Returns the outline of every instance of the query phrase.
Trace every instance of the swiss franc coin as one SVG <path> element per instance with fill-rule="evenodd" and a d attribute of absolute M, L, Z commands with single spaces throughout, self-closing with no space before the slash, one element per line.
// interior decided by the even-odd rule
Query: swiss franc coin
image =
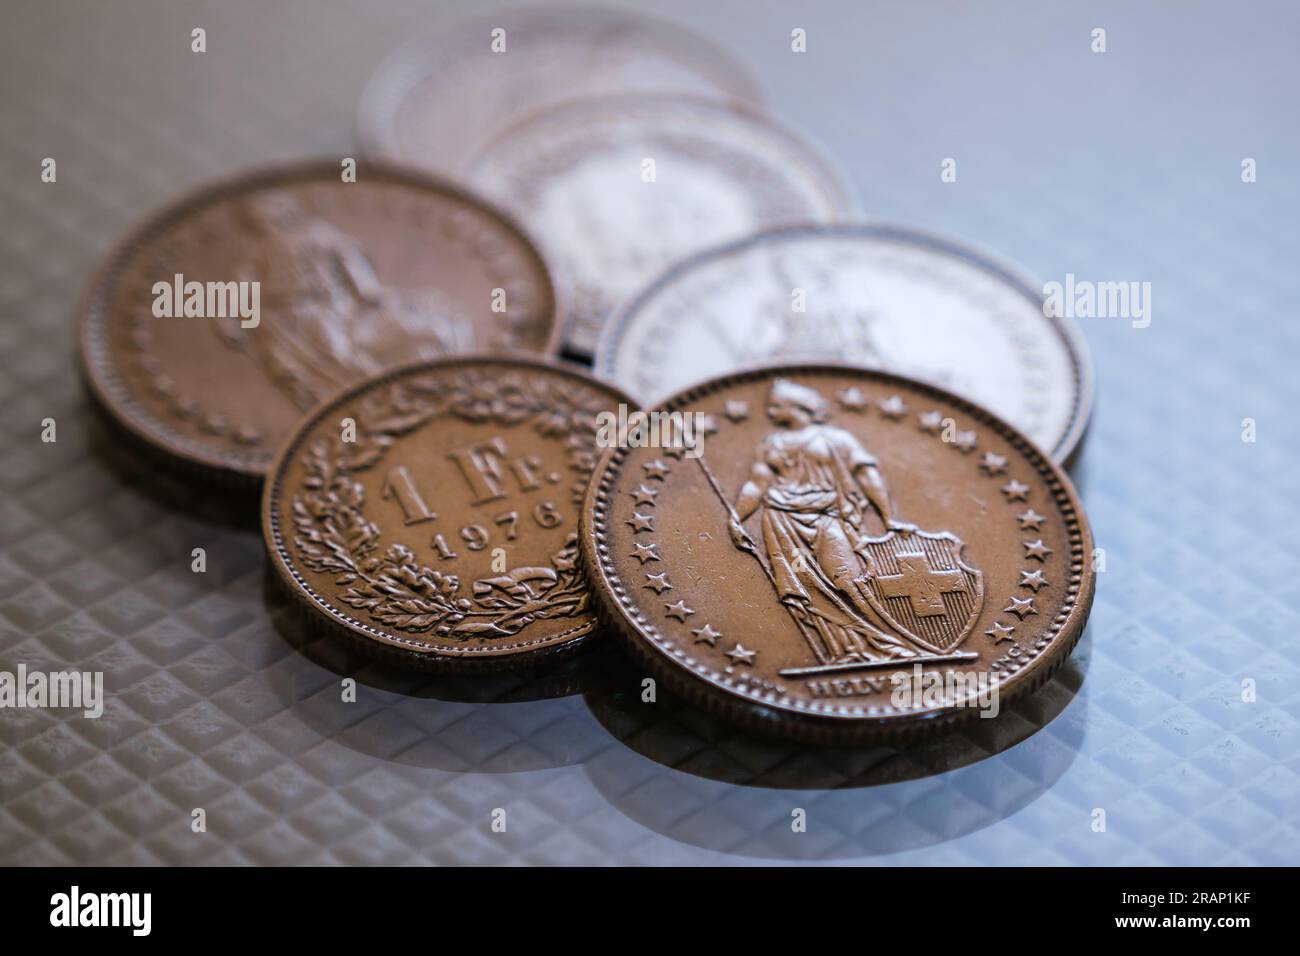
<path fill-rule="evenodd" d="M 644 402 L 655 402 L 697 381 L 757 363 L 828 359 L 889 370 L 935 383 L 978 402 L 1012 423 L 1059 460 L 1066 460 L 1082 439 L 1091 406 L 1092 374 L 1086 347 L 1072 320 L 1046 317 L 1042 289 L 979 253 L 957 243 L 907 229 L 881 225 L 779 228 L 702 254 L 669 270 L 624 306 L 607 327 L 594 359 L 597 373 L 628 388 Z"/>
<path fill-rule="evenodd" d="M 343 182 L 338 162 L 322 162 L 260 173 L 202 190 L 152 218 L 121 244 L 94 278 L 83 303 L 80 333 L 81 361 L 93 393 L 114 419 L 149 447 L 213 475 L 256 481 L 264 474 L 278 445 L 305 411 L 342 387 L 400 362 L 483 349 L 549 350 L 555 328 L 555 289 L 537 249 L 507 216 L 454 185 L 376 164 L 361 164 L 356 182 Z"/>
<path fill-rule="evenodd" d="M 980 714 L 994 716 L 1005 702 L 1039 685 L 1063 662 L 1081 634 L 1093 597 L 1092 538 L 1077 496 L 1063 470 L 1012 426 L 961 398 L 914 380 L 843 365 L 765 367 L 710 380 L 672 398 L 629 427 L 619 445 L 602 458 L 584 504 L 582 558 L 605 615 L 651 672 L 685 696 L 744 724 L 812 741 L 839 742 L 922 733 Z"/>
<path fill-rule="evenodd" d="M 829 162 L 803 138 L 754 113 L 688 97 L 648 95 L 600 98 L 555 108 L 522 121 L 489 144 L 469 172 L 474 182 L 512 211 L 537 235 L 556 267 L 569 309 L 564 345 L 574 354 L 590 356 L 611 310 L 676 259 L 768 226 L 795 221 L 828 222 L 852 210 L 854 202 L 847 186 Z"/>
<path fill-rule="evenodd" d="M 530 112 L 576 98 L 622 92 L 671 92 L 755 104 L 762 98 L 748 71 L 708 38 L 668 22 L 601 7 L 549 6 L 542 8 L 499 11 L 408 42 L 379 67 L 363 93 L 358 120 L 359 137 L 368 151 L 429 168 L 456 173 L 503 127 Z"/>
<path fill-rule="evenodd" d="M 451 358 L 402 367 L 363 382 L 314 411 L 285 443 L 263 490 L 262 518 L 265 542 L 278 578 L 311 610 L 313 619 L 403 663 L 435 669 L 506 668 L 573 650 L 596 627 L 588 592 L 578 565 L 577 529 L 580 505 L 597 456 L 601 413 L 617 414 L 626 397 L 583 372 L 535 359 L 479 357 Z"/>

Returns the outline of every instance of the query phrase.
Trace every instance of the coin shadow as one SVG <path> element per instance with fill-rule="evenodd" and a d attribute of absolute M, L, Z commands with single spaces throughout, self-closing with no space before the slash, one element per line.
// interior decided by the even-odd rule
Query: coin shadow
<path fill-rule="evenodd" d="M 1029 805 L 1051 788 L 1077 757 L 1085 735 L 1086 685 L 1090 640 L 1087 630 L 1076 651 L 1040 689 L 1005 707 L 995 719 L 975 718 L 949 732 L 916 742 L 853 748 L 808 746 L 736 729 L 661 689 L 654 704 L 641 700 L 642 672 L 625 656 L 608 652 L 603 681 L 584 695 L 597 720 L 624 746 L 607 750 L 585 767 L 593 783 L 623 814 L 672 839 L 713 850 L 755 857 L 797 860 L 846 858 L 895 853 L 946 842 L 992 825 Z M 791 827 L 801 809 L 809 822 L 802 833 Z"/>
<path fill-rule="evenodd" d="M 277 682 L 278 693 L 295 714 L 324 738 L 374 757 L 418 767 L 470 773 L 506 773 L 568 766 L 586 760 L 596 747 L 608 746 L 607 736 L 589 713 L 580 695 L 592 679 L 590 657 L 581 651 L 549 666 L 494 673 L 443 674 L 413 671 L 373 657 L 346 638 L 323 629 L 309 617 L 310 611 L 289 596 L 268 566 L 263 579 L 264 600 L 275 631 L 296 653 L 293 661 Z M 336 677 L 355 680 L 355 700 L 345 701 Z M 318 691 L 304 695 L 303 689 L 320 685 Z"/>
<path fill-rule="evenodd" d="M 87 414 L 83 417 L 89 451 L 120 483 L 138 489 L 163 508 L 212 525 L 245 532 L 259 530 L 259 491 L 251 487 L 224 487 L 202 476 L 183 474 L 176 465 L 163 460 L 160 453 L 151 453 L 140 447 L 139 440 L 130 436 L 91 399 L 86 398 Z"/>

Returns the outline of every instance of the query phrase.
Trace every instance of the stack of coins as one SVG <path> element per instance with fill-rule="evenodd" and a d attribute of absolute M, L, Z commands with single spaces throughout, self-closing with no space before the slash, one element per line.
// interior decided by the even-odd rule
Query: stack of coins
<path fill-rule="evenodd" d="M 532 666 L 581 649 L 595 634 L 616 634 L 657 679 L 726 720 L 815 742 L 851 742 L 936 731 L 1035 688 L 1060 665 L 1081 635 L 1094 592 L 1090 529 L 1063 466 L 1078 449 L 1089 417 L 1092 372 L 1077 329 L 1047 313 L 1041 288 L 983 253 L 917 230 L 858 221 L 856 200 L 832 159 L 766 112 L 747 70 L 705 38 L 667 23 L 601 9 L 548 7 L 495 15 L 413 41 L 382 65 L 362 95 L 359 132 L 367 157 L 309 161 L 245 174 L 175 202 L 125 238 L 89 284 L 79 316 L 81 367 L 98 406 L 133 446 L 202 480 L 260 492 L 263 533 L 273 574 L 317 625 L 401 665 L 456 671 Z"/>

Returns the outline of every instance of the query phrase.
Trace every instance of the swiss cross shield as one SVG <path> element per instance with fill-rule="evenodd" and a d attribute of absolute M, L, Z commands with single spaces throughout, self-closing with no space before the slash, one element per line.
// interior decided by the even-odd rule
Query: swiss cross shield
<path fill-rule="evenodd" d="M 874 610 L 901 634 L 936 653 L 948 653 L 955 649 L 969 633 L 982 609 L 983 583 L 981 572 L 967 565 L 962 559 L 963 541 L 949 532 L 936 533 L 907 529 L 889 531 L 882 536 L 862 538 L 857 549 L 867 564 L 868 576 L 863 589 Z"/>

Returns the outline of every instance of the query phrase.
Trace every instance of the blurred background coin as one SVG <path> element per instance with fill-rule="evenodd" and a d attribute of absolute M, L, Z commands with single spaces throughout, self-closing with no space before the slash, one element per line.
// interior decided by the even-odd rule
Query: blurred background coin
<path fill-rule="evenodd" d="M 515 213 L 538 236 L 555 267 L 568 311 L 564 334 L 565 350 L 580 357 L 593 354 L 603 324 L 616 306 L 674 260 L 768 226 L 798 221 L 827 222 L 851 214 L 855 206 L 852 192 L 832 162 L 802 136 L 759 114 L 705 100 L 675 95 L 639 94 L 583 100 L 531 115 L 499 135 L 479 156 L 468 173 L 475 184 Z"/>
<path fill-rule="evenodd" d="M 628 398 L 583 372 L 533 359 L 476 356 L 409 365 L 366 381 L 319 408 L 297 428 L 278 457 L 265 488 L 262 507 L 264 539 L 279 580 L 313 612 L 313 618 L 407 664 L 433 668 L 507 668 L 575 649 L 596 625 L 586 586 L 577 565 L 577 521 L 587 482 L 598 456 L 598 417 L 605 411 L 615 415 Z"/>
<path fill-rule="evenodd" d="M 935 383 L 982 404 L 1014 424 L 1058 460 L 1066 460 L 1082 439 L 1091 407 L 1092 373 L 1086 347 L 1072 319 L 1046 317 L 1041 287 L 964 245 L 911 229 L 884 225 L 829 225 L 775 229 L 695 256 L 672 267 L 626 304 L 607 326 L 594 359 L 596 373 L 629 389 L 643 402 L 654 402 L 694 382 L 762 361 L 829 359 L 882 368 Z"/>
<path fill-rule="evenodd" d="M 574 98 L 621 92 L 676 92 L 753 104 L 762 101 L 755 81 L 745 67 L 704 36 L 666 21 L 601 7 L 548 5 L 533 9 L 505 10 L 452 26 L 404 45 L 379 67 L 364 90 L 358 115 L 358 135 L 367 151 L 441 171 L 457 172 L 501 129 L 527 113 Z"/>
<path fill-rule="evenodd" d="M 1062 663 L 1081 635 L 1093 598 L 1092 537 L 1076 494 L 1061 469 L 1007 423 L 949 392 L 901 377 L 848 366 L 764 367 L 707 381 L 650 410 L 651 417 L 679 416 L 684 440 L 675 447 L 619 447 L 604 456 L 589 487 L 583 515 L 582 557 L 603 612 L 642 663 L 679 693 L 742 724 L 812 741 L 841 742 L 928 732 L 980 714 L 993 718 L 1005 702 L 1038 686 Z"/>
<path fill-rule="evenodd" d="M 477 349 L 548 350 L 552 345 L 557 302 L 548 269 L 533 244 L 507 216 L 457 186 L 379 163 L 362 163 L 355 182 L 342 182 L 339 162 L 321 161 L 252 174 L 201 190 L 151 218 L 116 248 L 91 284 L 83 300 L 80 333 L 82 367 L 96 399 L 131 436 L 208 474 L 252 480 L 262 477 L 278 445 L 302 414 L 339 388 L 400 362 Z"/>

